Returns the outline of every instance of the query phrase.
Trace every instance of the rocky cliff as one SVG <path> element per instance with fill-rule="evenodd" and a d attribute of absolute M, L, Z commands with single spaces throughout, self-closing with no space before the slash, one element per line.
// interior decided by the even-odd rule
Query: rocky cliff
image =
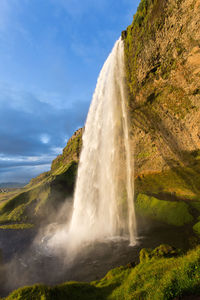
<path fill-rule="evenodd" d="M 134 148 L 135 164 L 135 182 L 136 194 L 141 193 L 155 197 L 161 200 L 178 201 L 183 200 L 188 206 L 188 200 L 193 200 L 190 204 L 197 207 L 200 199 L 200 71 L 200 0 L 142 0 L 134 17 L 133 22 L 122 34 L 125 45 L 125 56 L 128 97 L 128 106 L 130 114 L 130 120 L 132 140 L 132 148 Z M 140 210 L 143 210 L 144 206 L 140 200 L 138 204 Z M 152 199 L 148 202 L 152 204 Z M 155 211 L 151 211 L 152 216 Z M 164 203 L 158 202 L 158 205 Z"/>

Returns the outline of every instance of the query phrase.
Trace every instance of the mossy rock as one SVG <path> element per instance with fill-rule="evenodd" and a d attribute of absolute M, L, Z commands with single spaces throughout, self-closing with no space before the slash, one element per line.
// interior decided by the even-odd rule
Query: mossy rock
<path fill-rule="evenodd" d="M 200 199 L 200 166 L 195 159 L 192 159 L 191 153 L 182 153 L 185 155 L 188 162 L 191 160 L 190 166 L 186 167 L 178 167 L 165 170 L 161 172 L 155 173 L 151 173 L 143 175 L 138 176 L 135 181 L 135 189 L 137 193 L 150 194 L 160 194 L 160 193 L 164 194 L 169 198 L 173 198 L 175 197 L 181 199 L 185 199 L 192 200 L 190 204 L 195 206 L 200 212 L 200 202 L 197 201 Z"/>
<path fill-rule="evenodd" d="M 167 244 L 162 244 L 153 250 L 149 248 L 143 248 L 140 252 L 139 258 L 141 263 L 149 260 L 150 259 L 155 258 L 153 259 L 166 258 L 178 256 L 181 252 L 182 251 L 178 250 L 171 246 Z"/>
<path fill-rule="evenodd" d="M 160 200 L 154 197 L 148 196 L 144 194 L 140 194 L 137 196 L 136 203 L 136 212 L 143 216 L 166 223 L 166 224 L 178 226 L 182 226 L 189 223 L 193 221 L 193 216 L 189 213 L 188 206 L 185 202 L 168 201 L 164 200 Z"/>

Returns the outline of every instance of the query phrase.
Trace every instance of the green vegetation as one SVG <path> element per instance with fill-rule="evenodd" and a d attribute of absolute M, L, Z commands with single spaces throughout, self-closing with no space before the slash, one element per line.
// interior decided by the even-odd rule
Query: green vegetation
<path fill-rule="evenodd" d="M 55 160 L 53 160 L 51 168 L 51 172 L 54 172 L 55 170 L 56 174 L 58 169 L 59 171 L 61 167 L 61 170 L 65 165 L 74 160 L 77 161 L 79 157 L 81 151 L 82 143 L 82 129 L 79 129 L 69 140 L 66 147 L 63 150 L 63 154 L 58 156 Z"/>
<path fill-rule="evenodd" d="M 193 227 L 194 232 L 198 235 L 200 236 L 200 221 L 196 223 Z"/>
<path fill-rule="evenodd" d="M 140 257 L 139 255 L 140 261 L 140 263 L 143 263 L 148 261 L 154 258 L 154 259 L 163 258 L 165 257 L 166 258 L 174 257 L 180 255 L 181 251 L 182 250 L 178 250 L 171 246 L 166 244 L 162 244 L 153 250 L 149 248 L 143 248 L 140 252 Z"/>
<path fill-rule="evenodd" d="M 137 157 L 138 159 L 150 157 L 148 156 L 152 155 L 148 152 L 140 152 Z"/>
<path fill-rule="evenodd" d="M 31 287 L 25 287 L 13 292 L 5 300 L 31 300 L 35 300 L 44 299 L 49 300 L 53 299 L 88 300 L 103 300 L 110 299 L 128 300 L 151 299 L 166 300 L 188 295 L 200 294 L 200 246 L 183 256 L 178 256 L 180 253 L 168 245 L 162 245 L 153 250 L 142 249 L 140 253 L 140 263 L 135 267 L 119 267 L 109 271 L 105 277 L 99 281 L 91 282 L 90 284 L 86 283 L 69 282 L 53 287 L 49 287 L 42 285 L 35 285 Z M 148 253 L 147 257 L 143 253 Z"/>
<path fill-rule="evenodd" d="M 142 175 L 137 177 L 135 181 L 135 189 L 137 193 L 142 193 L 152 195 L 160 194 L 160 193 L 168 195 L 168 197 L 173 199 L 174 197 L 179 198 L 179 200 L 185 199 L 186 200 L 197 200 L 195 201 L 191 201 L 192 205 L 197 207 L 199 205 L 197 201 L 200 199 L 200 178 L 199 173 L 200 169 L 199 166 L 199 162 L 194 160 L 190 163 L 190 157 L 188 157 L 187 160 L 190 164 L 190 165 L 186 167 L 173 167 L 167 170 L 161 171 L 163 172 L 158 172 L 147 174 Z M 173 161 L 171 164 L 173 165 Z"/>
<path fill-rule="evenodd" d="M 193 216 L 189 213 L 187 204 L 183 202 L 175 202 L 162 200 L 156 199 L 158 198 L 148 196 L 143 194 L 139 194 L 136 200 L 136 211 L 143 216 L 146 216 L 156 220 L 161 221 L 165 223 L 177 226 L 182 226 L 193 221 Z"/>
<path fill-rule="evenodd" d="M 35 225 L 26 223 L 24 224 L 25 223 L 20 223 L 18 224 L 14 224 L 0 225 L 0 229 L 29 229 L 33 227 Z"/>
<path fill-rule="evenodd" d="M 200 201 L 198 202 L 193 202 L 193 201 L 189 204 L 194 208 L 199 212 L 200 212 Z"/>

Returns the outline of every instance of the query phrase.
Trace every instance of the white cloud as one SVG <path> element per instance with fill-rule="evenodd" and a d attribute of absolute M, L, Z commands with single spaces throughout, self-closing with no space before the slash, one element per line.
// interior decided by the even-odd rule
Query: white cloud
<path fill-rule="evenodd" d="M 18 166 L 10 168 L 3 169 L 3 172 L 0 172 L 0 182 L 23 182 L 28 183 L 28 182 L 31 178 L 35 177 L 44 172 L 48 171 L 50 168 L 50 164 L 42 164 L 44 165 L 32 166 Z"/>
<path fill-rule="evenodd" d="M 62 153 L 63 149 L 62 147 L 53 147 L 52 150 L 53 153 L 55 153 L 55 155 L 58 155 Z"/>
<path fill-rule="evenodd" d="M 50 162 L 54 159 L 56 154 L 62 152 L 62 148 L 56 147 L 58 148 L 52 148 L 52 151 L 53 155 L 45 154 L 46 155 L 32 156 L 20 156 L 16 155 L 14 156 L 7 156 L 1 153 L 0 154 L 0 163 L 4 162 L 11 163 L 17 163 L 15 164 L 22 163 L 27 163 L 28 166 L 29 162 L 31 166 L 31 163 L 38 163 L 38 164 L 42 163 L 46 164 L 47 161 L 51 161 Z M 10 164 L 11 166 L 13 165 L 11 164 Z M 54 154 L 55 152 L 55 156 Z"/>
<path fill-rule="evenodd" d="M 40 137 L 41 142 L 44 144 L 48 144 L 50 140 L 50 136 L 47 134 L 42 134 Z"/>

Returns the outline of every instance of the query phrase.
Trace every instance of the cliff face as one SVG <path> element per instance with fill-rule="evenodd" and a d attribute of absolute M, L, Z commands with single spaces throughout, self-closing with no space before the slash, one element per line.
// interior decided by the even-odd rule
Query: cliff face
<path fill-rule="evenodd" d="M 68 197 L 69 207 L 69 211 L 72 204 L 72 196 L 74 188 L 79 156 L 82 143 L 82 129 L 78 129 L 69 140 L 66 146 L 63 150 L 63 154 L 58 156 L 52 163 L 50 172 L 46 172 L 31 180 L 28 185 L 14 193 L 5 193 L 0 199 L 0 223 L 20 223 L 25 222 L 38 223 L 38 220 L 48 221 L 48 215 L 55 216 L 59 208 L 65 201 Z M 66 219 L 68 213 L 66 210 Z"/>
<path fill-rule="evenodd" d="M 152 194 L 163 193 L 171 194 L 181 198 L 199 199 L 200 195 L 199 163 L 200 145 L 200 17 L 200 0 L 142 0 L 132 23 L 122 34 L 125 44 L 125 55 L 130 117 L 132 143 L 135 153 L 136 191 Z"/>

